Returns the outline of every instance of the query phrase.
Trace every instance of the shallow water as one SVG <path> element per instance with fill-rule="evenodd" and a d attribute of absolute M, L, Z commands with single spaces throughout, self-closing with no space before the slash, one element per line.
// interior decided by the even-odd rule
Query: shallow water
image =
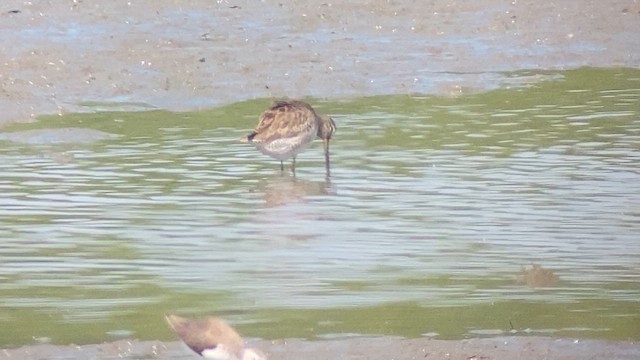
<path fill-rule="evenodd" d="M 0 141 L 0 320 L 0 346 L 15 346 L 39 341 L 61 343 L 95 343 L 123 337 L 172 339 L 161 317 L 166 311 L 191 315 L 218 314 L 230 319 L 246 335 L 267 338 L 298 337 L 336 338 L 367 334 L 461 338 L 516 333 L 640 340 L 640 70 L 582 70 L 539 74 L 524 72 L 510 74 L 515 80 L 539 75 L 549 80 L 537 84 L 451 98 L 416 96 L 383 96 L 334 102 L 311 100 L 319 112 L 332 114 L 339 128 L 332 146 L 332 174 L 326 179 L 320 143 L 299 155 L 297 177 L 280 173 L 278 163 L 237 140 L 253 127 L 269 100 L 249 101 L 198 113 L 142 112 L 105 112 L 42 118 L 38 124 L 16 125 L 10 130 L 63 127 L 86 128 L 118 135 L 94 143 L 62 141 L 42 143 Z M 531 269 L 534 263 L 554 274 L 549 281 L 523 283 L 522 268 Z"/>

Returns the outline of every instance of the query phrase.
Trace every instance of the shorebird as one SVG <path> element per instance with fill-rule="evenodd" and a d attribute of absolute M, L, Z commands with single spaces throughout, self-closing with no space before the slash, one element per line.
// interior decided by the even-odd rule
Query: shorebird
<path fill-rule="evenodd" d="M 208 317 L 200 319 L 189 319 L 174 315 L 165 315 L 166 320 L 172 328 L 186 345 L 195 352 L 207 359 L 222 360 L 267 360 L 266 356 L 256 349 L 245 348 L 243 340 L 240 336 L 234 329 L 221 319 L 213 317 Z"/>
<path fill-rule="evenodd" d="M 284 171 L 283 161 L 292 156 L 292 171 L 295 175 L 295 162 L 297 154 L 310 144 L 314 138 L 318 137 L 323 140 L 325 159 L 325 165 L 328 176 L 330 171 L 329 150 L 329 142 L 337 127 L 331 117 L 318 115 L 308 103 L 298 100 L 280 100 L 273 103 L 260 117 L 259 122 L 254 131 L 241 139 L 241 141 L 254 144 L 259 151 L 280 161 L 282 171 Z"/>

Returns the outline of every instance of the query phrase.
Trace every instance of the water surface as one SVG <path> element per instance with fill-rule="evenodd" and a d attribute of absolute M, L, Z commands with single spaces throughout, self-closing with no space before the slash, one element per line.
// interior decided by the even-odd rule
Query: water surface
<path fill-rule="evenodd" d="M 190 315 L 219 314 L 229 319 L 247 335 L 270 339 L 286 337 L 330 338 L 369 334 L 458 338 L 512 333 L 640 340 L 640 71 L 625 69 L 585 69 L 556 73 L 513 72 L 514 80 L 540 75 L 548 80 L 536 84 L 450 98 L 427 96 L 384 96 L 339 101 L 310 100 L 319 112 L 332 114 L 339 128 L 332 146 L 332 174 L 325 178 L 321 145 L 317 143 L 298 157 L 297 176 L 280 172 L 278 163 L 237 140 L 253 127 L 269 100 L 248 101 L 197 113 L 145 112 L 103 112 L 42 118 L 38 124 L 16 125 L 2 131 L 47 128 L 85 128 L 115 135 L 90 143 L 79 141 L 14 142 L 4 136 L 0 143 L 0 315 L 0 346 L 15 346 L 40 341 L 60 343 L 96 343 L 122 337 L 172 339 L 161 317 L 166 311 Z M 527 284 L 522 272 L 535 264 L 552 273 L 551 281 Z"/>

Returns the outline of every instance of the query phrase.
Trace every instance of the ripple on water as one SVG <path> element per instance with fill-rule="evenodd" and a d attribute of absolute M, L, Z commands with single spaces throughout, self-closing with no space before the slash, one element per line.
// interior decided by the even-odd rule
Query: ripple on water
<path fill-rule="evenodd" d="M 102 127 L 95 132 L 119 134 L 94 143 L 69 147 L 55 142 L 7 146 L 0 151 L 0 239 L 0 280 L 0 308 L 27 308 L 65 316 L 56 326 L 94 320 L 111 331 L 126 331 L 110 317 L 135 312 L 146 314 L 171 310 L 247 312 L 273 309 L 373 309 L 365 318 L 374 317 L 377 307 L 414 302 L 418 308 L 468 311 L 471 321 L 438 319 L 433 323 L 464 322 L 457 337 L 469 332 L 474 335 L 492 335 L 497 325 L 472 315 L 486 310 L 527 313 L 536 304 L 529 320 L 534 331 L 570 331 L 577 319 L 560 315 L 535 321 L 536 314 L 560 311 L 562 307 L 585 313 L 583 327 L 596 333 L 615 332 L 617 337 L 631 337 L 624 329 L 601 330 L 600 320 L 612 325 L 640 295 L 638 276 L 640 205 L 638 89 L 625 83 L 594 84 L 578 90 L 580 73 L 564 73 L 563 85 L 543 83 L 529 89 L 444 98 L 396 96 L 320 104 L 335 113 L 339 128 L 332 148 L 332 177 L 325 178 L 320 144 L 315 144 L 298 157 L 298 176 L 280 175 L 278 163 L 236 140 L 255 125 L 251 115 L 229 118 L 224 109 L 205 114 L 132 114 L 111 125 L 112 113 L 91 114 Z M 522 268 L 536 263 L 558 276 L 558 283 L 539 290 L 516 282 Z M 45 151 L 71 154 L 63 163 L 41 155 Z M 56 119 L 72 128 L 79 117 Z"/>

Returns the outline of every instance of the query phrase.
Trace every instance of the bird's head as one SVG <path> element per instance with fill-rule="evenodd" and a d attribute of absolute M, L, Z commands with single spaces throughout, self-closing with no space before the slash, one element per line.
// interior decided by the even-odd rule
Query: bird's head
<path fill-rule="evenodd" d="M 334 121 L 331 117 L 327 116 L 321 116 L 320 126 L 318 128 L 317 136 L 323 140 L 330 140 L 335 132 L 336 130 L 336 126 Z"/>

